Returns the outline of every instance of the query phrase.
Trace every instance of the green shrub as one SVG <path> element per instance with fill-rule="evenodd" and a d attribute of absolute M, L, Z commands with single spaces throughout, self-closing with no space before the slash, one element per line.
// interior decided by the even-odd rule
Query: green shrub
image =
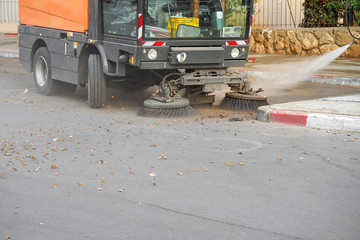
<path fill-rule="evenodd" d="M 354 11 L 357 23 L 360 25 L 360 0 L 352 0 L 352 2 L 351 0 Z"/>
<path fill-rule="evenodd" d="M 304 17 L 303 21 L 301 25 L 303 27 L 335 27 L 339 25 L 339 19 L 344 17 L 345 10 L 346 6 L 346 1 L 342 0 L 308 0 L 303 3 L 304 11 Z M 356 15 L 355 20 L 360 24 L 360 0 L 349 0 L 348 2 L 349 4 L 348 9 L 353 8 Z M 348 14 L 351 14 L 351 11 L 348 10 Z"/>

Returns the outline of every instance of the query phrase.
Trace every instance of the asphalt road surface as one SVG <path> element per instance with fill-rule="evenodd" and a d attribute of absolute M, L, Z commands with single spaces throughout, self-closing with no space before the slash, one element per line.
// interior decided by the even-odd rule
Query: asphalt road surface
<path fill-rule="evenodd" d="M 138 91 L 120 90 L 116 87 L 110 91 L 107 106 L 101 109 L 88 109 L 86 101 L 86 89 L 79 88 L 72 97 L 61 94 L 48 97 L 39 95 L 34 87 L 31 73 L 26 73 L 16 59 L 0 59 L 0 239 L 30 240 L 94 239 L 98 240 L 121 239 L 214 239 L 285 240 L 289 239 L 314 240 L 360 240 L 360 174 L 359 133 L 320 130 L 277 124 L 269 124 L 257 122 L 254 114 L 230 113 L 212 109 L 196 109 L 201 115 L 186 119 L 167 119 L 144 118 L 137 116 L 142 101 L 149 94 Z M 241 121 L 228 121 L 235 116 Z"/>

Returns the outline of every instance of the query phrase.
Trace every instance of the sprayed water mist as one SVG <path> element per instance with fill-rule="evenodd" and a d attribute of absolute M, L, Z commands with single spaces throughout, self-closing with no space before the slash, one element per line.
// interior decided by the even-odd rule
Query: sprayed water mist
<path fill-rule="evenodd" d="M 284 88 L 295 87 L 300 83 L 305 81 L 316 73 L 320 70 L 324 68 L 332 62 L 342 54 L 351 44 L 349 44 L 344 46 L 327 53 L 323 55 L 315 57 L 309 57 L 304 60 L 299 61 L 295 62 L 274 64 L 269 67 L 268 72 L 249 72 L 249 76 L 253 84 L 254 88 L 259 87 L 263 88 L 266 94 L 272 93 L 272 94 L 281 92 Z"/>

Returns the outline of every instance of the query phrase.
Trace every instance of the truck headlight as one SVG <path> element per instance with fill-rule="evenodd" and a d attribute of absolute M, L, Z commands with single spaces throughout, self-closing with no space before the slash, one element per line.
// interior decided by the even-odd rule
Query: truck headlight
<path fill-rule="evenodd" d="M 238 58 L 240 55 L 240 50 L 237 48 L 233 48 L 231 52 L 232 59 L 233 58 Z"/>
<path fill-rule="evenodd" d="M 148 57 L 150 60 L 154 60 L 158 57 L 158 53 L 157 50 L 153 49 L 150 49 L 148 52 Z"/>

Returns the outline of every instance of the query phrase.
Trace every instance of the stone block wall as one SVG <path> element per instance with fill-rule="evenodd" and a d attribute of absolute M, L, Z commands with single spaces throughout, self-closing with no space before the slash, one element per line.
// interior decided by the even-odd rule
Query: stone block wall
<path fill-rule="evenodd" d="M 292 55 L 308 56 L 324 54 L 340 47 L 348 44 L 353 41 L 353 39 L 346 28 L 309 28 L 303 29 L 254 29 L 252 32 L 250 42 L 250 53 L 265 54 Z M 357 44 L 352 44 L 340 57 L 353 58 L 360 58 L 360 40 Z M 356 36 L 360 35 L 360 27 L 351 28 L 352 33 Z"/>

